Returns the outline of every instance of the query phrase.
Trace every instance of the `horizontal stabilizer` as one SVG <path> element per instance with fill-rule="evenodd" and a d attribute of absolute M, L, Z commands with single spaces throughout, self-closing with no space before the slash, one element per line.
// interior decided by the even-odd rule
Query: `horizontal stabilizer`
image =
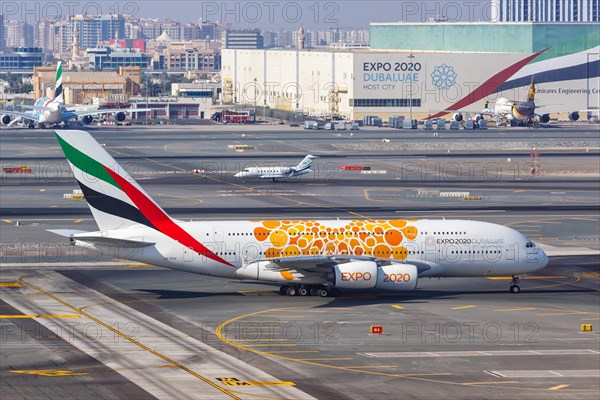
<path fill-rule="evenodd" d="M 86 233 L 86 231 L 69 229 L 50 229 L 46 231 L 56 234 L 60 236 L 67 237 L 69 238 L 76 234 L 79 234 Z"/>
<path fill-rule="evenodd" d="M 71 239 L 71 241 L 80 241 L 106 247 L 133 248 L 139 248 L 148 247 L 154 245 L 154 242 L 149 242 L 134 240 L 117 238 L 98 235 L 97 232 L 90 232 L 78 230 L 62 229 L 53 229 L 47 231 Z"/>
<path fill-rule="evenodd" d="M 78 235 L 71 238 L 77 241 L 80 241 L 106 247 L 131 248 L 139 248 L 148 247 L 156 244 L 153 242 L 148 242 L 125 239 L 114 238 L 110 237 L 102 236 L 88 236 Z"/>

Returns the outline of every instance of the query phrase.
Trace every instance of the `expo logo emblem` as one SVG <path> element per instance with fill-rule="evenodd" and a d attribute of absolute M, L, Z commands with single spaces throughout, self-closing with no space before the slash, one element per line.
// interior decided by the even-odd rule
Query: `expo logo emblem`
<path fill-rule="evenodd" d="M 341 277 L 342 281 L 354 281 L 354 282 L 362 280 L 363 281 L 370 281 L 373 275 L 369 272 L 364 272 L 357 271 L 359 272 L 343 272 L 341 273 Z"/>

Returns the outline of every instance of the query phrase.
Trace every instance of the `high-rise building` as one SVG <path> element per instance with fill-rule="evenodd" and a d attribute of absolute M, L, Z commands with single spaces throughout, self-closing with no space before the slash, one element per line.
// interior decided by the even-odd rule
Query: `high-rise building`
<path fill-rule="evenodd" d="M 5 32 L 4 19 L 3 14 L 0 14 L 0 51 L 4 50 L 5 44 L 5 37 L 4 30 Z"/>
<path fill-rule="evenodd" d="M 593 22 L 600 21 L 599 16 L 599 8 L 600 0 L 491 0 L 491 20 L 494 22 Z"/>
<path fill-rule="evenodd" d="M 4 42 L 6 48 L 14 48 L 18 47 L 23 48 L 28 48 L 33 47 L 33 27 L 29 24 L 23 21 L 14 20 L 4 22 L 5 28 L 5 44 Z"/>
<path fill-rule="evenodd" d="M 37 25 L 36 46 L 42 48 L 45 52 L 49 52 L 53 51 L 54 47 L 54 41 L 55 37 L 54 33 L 55 21 L 47 20 L 38 21 Z"/>
<path fill-rule="evenodd" d="M 226 30 L 223 36 L 223 48 L 234 49 L 260 49 L 264 48 L 264 39 L 258 30 Z"/>
<path fill-rule="evenodd" d="M 144 19 L 140 20 L 140 24 L 143 38 L 148 40 L 152 40 L 156 39 L 165 32 L 171 39 L 176 41 L 181 40 L 181 25 L 179 22 L 168 20 L 158 19 L 152 18 L 154 19 Z"/>
<path fill-rule="evenodd" d="M 77 15 L 71 18 L 71 28 L 73 31 L 76 24 L 79 38 L 79 48 L 82 49 L 97 47 L 100 43 L 112 39 L 125 37 L 125 22 L 122 15 L 103 15 L 91 16 Z"/>

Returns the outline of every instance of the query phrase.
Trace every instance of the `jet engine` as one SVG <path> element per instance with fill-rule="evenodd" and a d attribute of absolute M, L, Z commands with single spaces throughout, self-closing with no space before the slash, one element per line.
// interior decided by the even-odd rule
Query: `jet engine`
<path fill-rule="evenodd" d="M 348 263 L 335 265 L 329 277 L 333 285 L 337 288 L 362 289 L 370 289 L 375 288 L 396 291 L 403 291 L 412 290 L 416 288 L 418 274 L 416 266 L 408 264 L 394 264 L 383 266 L 378 266 L 374 261 L 353 261 Z"/>
<path fill-rule="evenodd" d="M 463 121 L 463 115 L 460 113 L 456 113 L 452 115 L 454 116 L 452 117 L 454 121 L 458 121 L 459 122 Z"/>
<path fill-rule="evenodd" d="M 482 114 L 481 114 L 476 114 L 474 118 L 477 122 L 485 118 L 484 117 Z"/>
<path fill-rule="evenodd" d="M 577 121 L 579 118 L 580 117 L 578 112 L 570 112 L 568 116 L 570 121 Z"/>
<path fill-rule="evenodd" d="M 8 115 L 1 115 L 0 118 L 0 122 L 4 125 L 8 125 L 11 121 L 11 117 Z"/>
<path fill-rule="evenodd" d="M 114 121 L 119 122 L 123 122 L 126 118 L 126 114 L 123 112 L 118 112 L 113 115 L 113 117 Z"/>
<path fill-rule="evenodd" d="M 86 125 L 88 125 L 92 123 L 93 121 L 93 116 L 89 115 L 86 115 L 82 117 L 82 122 Z"/>
<path fill-rule="evenodd" d="M 550 120 L 550 115 L 548 114 L 542 114 L 539 118 L 540 122 L 543 123 L 548 123 Z"/>

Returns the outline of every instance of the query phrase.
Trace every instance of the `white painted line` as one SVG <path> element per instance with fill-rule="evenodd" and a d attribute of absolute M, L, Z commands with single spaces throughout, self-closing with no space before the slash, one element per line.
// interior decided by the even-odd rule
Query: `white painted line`
<path fill-rule="evenodd" d="M 503 378 L 554 378 L 558 377 L 579 378 L 600 378 L 600 370 L 508 370 L 506 371 L 485 371 L 486 373 Z"/>
<path fill-rule="evenodd" d="M 364 353 L 358 353 L 356 354 L 371 358 L 429 358 L 452 357 L 477 357 L 486 356 L 490 357 L 501 356 L 538 356 L 561 355 L 599 355 L 599 351 L 591 349 L 579 349 L 557 350 L 553 349 L 545 350 L 504 350 L 482 351 L 456 351 L 434 352 L 398 352 Z"/>

